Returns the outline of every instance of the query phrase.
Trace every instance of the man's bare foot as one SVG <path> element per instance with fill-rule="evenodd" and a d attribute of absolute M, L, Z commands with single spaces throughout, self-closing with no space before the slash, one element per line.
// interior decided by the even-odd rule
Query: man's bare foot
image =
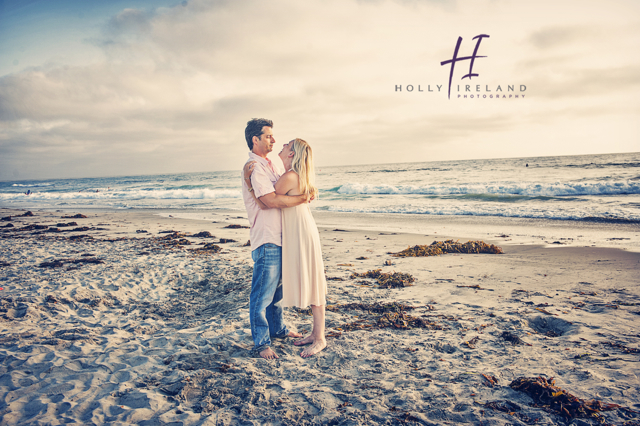
<path fill-rule="evenodd" d="M 310 357 L 318 353 L 323 350 L 326 346 L 326 341 L 327 340 L 323 339 L 322 340 L 318 339 L 319 340 L 315 340 L 313 344 L 302 351 L 300 355 L 304 358 Z"/>
<path fill-rule="evenodd" d="M 259 354 L 262 358 L 270 360 L 271 359 L 277 359 L 279 358 L 275 352 L 270 348 L 267 348 L 262 351 Z"/>
<path fill-rule="evenodd" d="M 294 342 L 294 345 L 297 346 L 302 346 L 313 343 L 315 339 L 314 339 L 313 335 L 310 335 L 305 338 L 301 340 L 297 341 Z M 301 337 L 303 336 L 298 336 Z"/>

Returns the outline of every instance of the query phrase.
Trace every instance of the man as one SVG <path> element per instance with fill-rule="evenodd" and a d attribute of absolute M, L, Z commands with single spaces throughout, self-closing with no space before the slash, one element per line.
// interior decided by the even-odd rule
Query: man
<path fill-rule="evenodd" d="M 245 138 L 250 150 L 248 162 L 255 162 L 255 167 L 250 179 L 243 178 L 242 193 L 250 224 L 250 240 L 254 267 L 250 300 L 250 320 L 252 337 L 254 341 L 254 352 L 266 359 L 277 359 L 277 355 L 271 348 L 271 338 L 302 337 L 299 333 L 290 332 L 284 323 L 283 312 L 281 305 L 282 295 L 281 273 L 282 269 L 282 241 L 281 208 L 292 207 L 308 201 L 308 195 L 293 196 L 279 195 L 275 193 L 275 184 L 281 173 L 266 156 L 273 150 L 275 142 L 272 130 L 273 121 L 265 119 L 252 119 L 247 124 L 245 131 Z M 255 199 L 260 200 L 269 209 L 262 210 Z"/>

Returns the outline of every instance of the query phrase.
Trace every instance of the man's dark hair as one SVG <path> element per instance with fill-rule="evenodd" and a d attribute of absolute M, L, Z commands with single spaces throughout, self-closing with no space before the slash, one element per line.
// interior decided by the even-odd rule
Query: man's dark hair
<path fill-rule="evenodd" d="M 273 122 L 270 120 L 262 118 L 252 118 L 247 124 L 245 131 L 245 138 L 248 146 L 251 151 L 253 148 L 253 136 L 260 138 L 263 133 L 263 126 L 273 127 Z"/>

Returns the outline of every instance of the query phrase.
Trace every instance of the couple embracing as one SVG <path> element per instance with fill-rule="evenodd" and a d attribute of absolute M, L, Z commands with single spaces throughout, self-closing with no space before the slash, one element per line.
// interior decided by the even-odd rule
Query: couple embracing
<path fill-rule="evenodd" d="M 301 334 L 288 330 L 283 317 L 283 307 L 311 307 L 313 315 L 313 329 L 310 335 L 293 343 L 297 346 L 306 346 L 300 355 L 305 358 L 315 355 L 326 347 L 324 328 L 327 287 L 318 231 L 308 204 L 318 194 L 314 184 L 314 173 L 311 147 L 303 139 L 295 139 L 285 144 L 278 155 L 284 166 L 284 175 L 266 156 L 274 149 L 273 121 L 264 119 L 252 119 L 246 125 L 245 138 L 251 152 L 244 168 L 242 192 L 250 223 L 250 241 L 254 266 L 250 299 L 250 320 L 252 337 L 254 342 L 253 352 L 266 359 L 279 358 L 271 348 L 271 338 L 302 338 Z"/>

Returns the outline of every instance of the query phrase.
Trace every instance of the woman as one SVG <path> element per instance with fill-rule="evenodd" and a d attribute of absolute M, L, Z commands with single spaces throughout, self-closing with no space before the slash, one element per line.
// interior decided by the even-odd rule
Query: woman
<path fill-rule="evenodd" d="M 304 308 L 311 306 L 313 317 L 313 329 L 310 335 L 293 343 L 298 346 L 310 345 L 299 354 L 305 358 L 315 355 L 326 347 L 325 330 L 325 311 L 327 287 L 318 230 L 307 203 L 293 207 L 282 209 L 282 256 L 283 262 L 282 277 L 283 293 L 282 306 Z M 276 194 L 287 195 L 309 194 L 314 199 L 318 192 L 314 185 L 314 173 L 311 147 L 303 139 L 295 139 L 284 145 L 279 155 L 286 171 L 275 184 Z M 244 178 L 249 178 L 253 170 L 252 166 Z M 268 207 L 256 199 L 262 210 Z"/>

